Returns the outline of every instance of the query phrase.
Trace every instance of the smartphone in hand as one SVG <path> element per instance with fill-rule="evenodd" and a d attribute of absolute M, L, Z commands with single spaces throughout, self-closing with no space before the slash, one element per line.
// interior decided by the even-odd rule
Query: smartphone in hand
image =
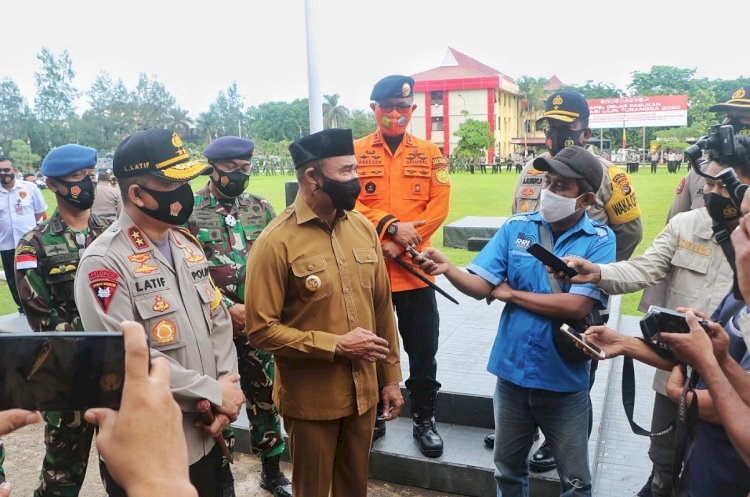
<path fill-rule="evenodd" d="M 69 410 L 82 410 L 95 407 L 119 408 L 122 395 L 125 355 L 123 338 L 121 332 L 53 332 L 49 333 L 24 333 L 0 334 L 0 410 L 15 408 L 46 411 Z"/>
<path fill-rule="evenodd" d="M 581 334 L 564 323 L 560 326 L 560 331 L 568 336 L 572 340 L 580 344 L 598 360 L 604 360 L 606 356 L 605 352 L 595 345 L 585 340 Z"/>
<path fill-rule="evenodd" d="M 527 250 L 527 252 L 534 256 L 545 265 L 551 267 L 556 272 L 564 272 L 567 276 L 572 278 L 578 274 L 578 271 L 570 267 L 561 259 L 541 245 L 537 243 L 533 243 Z"/>

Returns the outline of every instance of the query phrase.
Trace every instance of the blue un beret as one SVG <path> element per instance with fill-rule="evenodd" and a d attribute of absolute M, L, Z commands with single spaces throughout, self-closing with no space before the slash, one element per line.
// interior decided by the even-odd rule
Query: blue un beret
<path fill-rule="evenodd" d="M 370 99 L 376 101 L 391 97 L 408 97 L 413 96 L 414 86 L 414 79 L 408 76 L 398 75 L 390 75 L 377 82 L 373 88 Z"/>
<path fill-rule="evenodd" d="M 215 140 L 206 147 L 203 153 L 206 158 L 210 161 L 238 159 L 251 159 L 254 149 L 254 143 L 253 141 L 233 136 L 224 136 Z"/>
<path fill-rule="evenodd" d="M 83 146 L 76 144 L 67 144 L 55 148 L 47 154 L 42 163 L 41 171 L 43 175 L 50 177 L 63 177 L 82 169 L 95 167 L 97 162 L 97 151 L 93 148 Z"/>

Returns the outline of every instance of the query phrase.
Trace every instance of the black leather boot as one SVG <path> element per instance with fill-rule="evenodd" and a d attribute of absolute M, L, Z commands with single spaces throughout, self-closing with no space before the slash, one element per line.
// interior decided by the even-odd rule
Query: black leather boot
<path fill-rule="evenodd" d="M 279 465 L 280 456 L 275 456 L 270 458 L 261 458 L 262 468 L 260 483 L 261 488 L 270 492 L 275 497 L 292 497 L 292 491 L 291 482 L 286 478 Z"/>
<path fill-rule="evenodd" d="M 421 452 L 427 457 L 440 457 L 443 452 L 443 441 L 437 431 L 434 415 L 436 397 L 434 396 L 427 398 L 420 402 L 412 395 L 413 435 L 419 444 Z"/>

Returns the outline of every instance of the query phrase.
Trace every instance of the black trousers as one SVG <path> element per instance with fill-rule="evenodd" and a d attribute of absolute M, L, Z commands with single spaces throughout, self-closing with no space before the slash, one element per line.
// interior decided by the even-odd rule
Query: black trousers
<path fill-rule="evenodd" d="M 189 474 L 190 482 L 196 487 L 199 497 L 220 497 L 223 495 L 222 472 L 221 466 L 222 462 L 222 453 L 218 446 L 214 446 L 211 452 L 193 464 L 189 466 Z M 128 497 L 124 489 L 114 481 L 104 462 L 100 458 L 100 474 L 105 487 L 106 492 L 109 497 Z M 158 471 L 158 467 L 152 470 Z"/>
<path fill-rule="evenodd" d="M 7 283 L 12 296 L 20 311 L 22 308 L 16 285 L 15 276 L 15 249 L 8 250 L 0 250 L 0 256 L 2 260 L 3 268 Z"/>
<path fill-rule="evenodd" d="M 392 299 L 398 320 L 398 326 L 404 348 L 409 358 L 410 375 L 405 384 L 411 395 L 419 398 L 432 397 L 440 389 L 441 385 L 436 378 L 437 365 L 436 360 L 436 354 L 438 349 L 439 327 L 439 319 L 435 291 L 429 287 L 412 290 L 393 292 Z"/>

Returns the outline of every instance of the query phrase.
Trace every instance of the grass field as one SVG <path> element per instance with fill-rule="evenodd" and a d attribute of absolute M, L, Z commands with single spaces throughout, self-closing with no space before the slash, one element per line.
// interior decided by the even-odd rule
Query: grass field
<path fill-rule="evenodd" d="M 512 196 L 518 174 L 504 172 L 500 174 L 480 174 L 458 173 L 451 176 L 452 187 L 450 212 L 445 224 L 469 215 L 480 216 L 508 216 L 511 212 Z M 642 169 L 639 173 L 631 175 L 641 208 L 644 228 L 644 237 L 635 254 L 641 254 L 665 225 L 666 215 L 682 175 L 668 174 L 665 167 L 653 175 Z M 285 207 L 284 182 L 295 180 L 291 175 L 252 176 L 249 190 L 266 198 L 278 212 Z M 433 245 L 442 250 L 459 266 L 464 266 L 470 262 L 476 254 L 462 249 L 444 248 L 441 227 L 432 238 Z M 3 281 L 0 285 L 0 314 L 6 314 L 15 311 L 15 305 Z M 639 314 L 637 308 L 641 292 L 624 296 L 622 304 L 623 314 Z M 44 195 L 49 207 L 48 213 L 51 214 L 56 204 L 54 196 L 49 190 L 44 190 Z M 194 189 L 202 187 L 206 180 L 202 178 L 193 181 Z"/>

